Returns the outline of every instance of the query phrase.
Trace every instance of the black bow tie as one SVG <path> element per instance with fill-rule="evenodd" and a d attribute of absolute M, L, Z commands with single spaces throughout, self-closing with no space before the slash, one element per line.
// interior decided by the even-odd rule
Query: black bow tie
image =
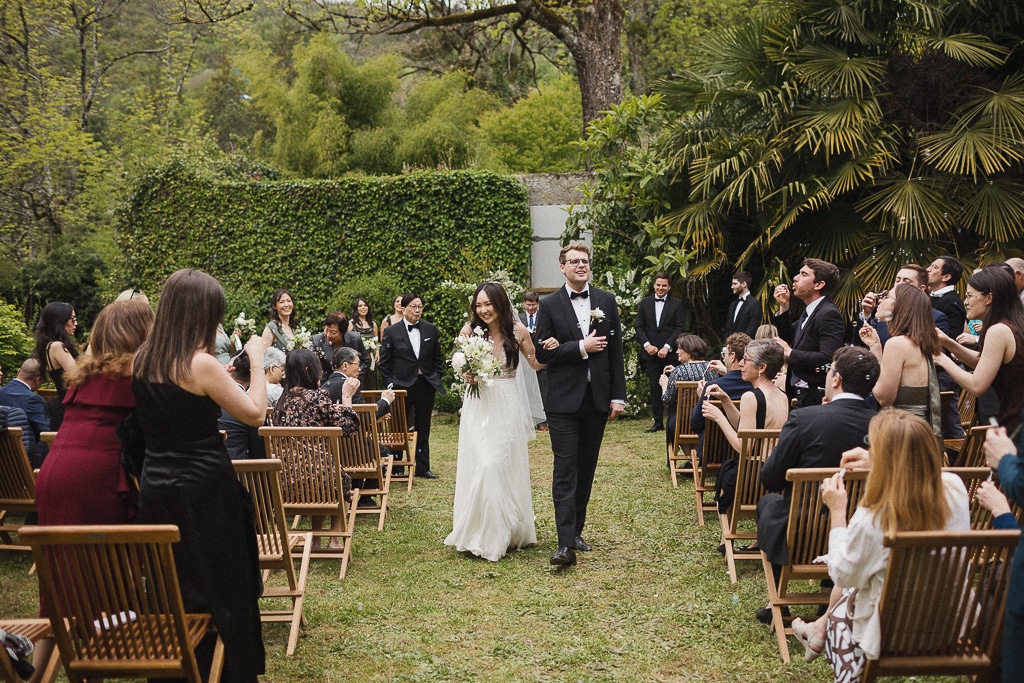
<path fill-rule="evenodd" d="M 580 292 L 570 292 L 570 299 L 584 298 L 585 299 L 589 297 L 589 290 L 585 290 Z"/>
<path fill-rule="evenodd" d="M 658 302 L 663 302 L 663 304 L 666 300 L 666 298 L 661 298 L 655 297 L 655 301 Z"/>
<path fill-rule="evenodd" d="M 412 331 L 414 329 L 419 330 L 420 328 L 420 322 L 415 322 L 417 323 L 411 323 L 407 324 L 408 330 L 408 331 Z"/>

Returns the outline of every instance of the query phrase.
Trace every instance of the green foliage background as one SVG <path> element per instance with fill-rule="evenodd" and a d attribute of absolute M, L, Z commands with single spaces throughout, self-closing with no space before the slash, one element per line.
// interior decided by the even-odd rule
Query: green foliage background
<path fill-rule="evenodd" d="M 230 319 L 239 313 L 230 304 L 260 306 L 243 310 L 261 326 L 268 318 L 270 296 L 276 288 L 286 287 L 294 294 L 300 323 L 315 332 L 329 307 L 349 311 L 352 299 L 342 300 L 339 294 L 368 297 L 378 320 L 391 310 L 392 297 L 404 290 L 421 294 L 426 306 L 424 317 L 438 324 L 444 350 L 461 326 L 467 303 L 442 290 L 441 282 L 500 268 L 526 282 L 531 233 L 526 191 L 517 180 L 482 171 L 418 172 L 402 176 L 294 181 L 221 180 L 210 172 L 180 159 L 140 178 L 118 216 L 118 241 L 123 250 L 128 277 L 146 291 L 157 294 L 164 280 L 177 269 L 189 267 L 203 270 L 220 279 L 228 295 Z M 387 283 L 399 283 L 400 291 L 383 291 Z M 367 292 L 355 292 L 351 284 L 363 282 Z"/>

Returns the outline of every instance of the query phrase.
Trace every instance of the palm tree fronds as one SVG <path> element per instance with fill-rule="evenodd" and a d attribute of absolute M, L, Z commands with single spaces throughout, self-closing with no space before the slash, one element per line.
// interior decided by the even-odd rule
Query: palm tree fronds
<path fill-rule="evenodd" d="M 846 99 L 822 103 L 814 109 L 805 109 L 797 113 L 786 130 L 794 134 L 796 151 L 806 147 L 815 155 L 824 153 L 827 161 L 833 156 L 844 153 L 858 154 L 869 145 L 874 136 L 875 127 L 882 117 L 878 101 L 872 98 L 867 100 Z"/>
<path fill-rule="evenodd" d="M 1009 52 L 1006 48 L 993 42 L 984 36 L 972 33 L 961 33 L 955 34 L 938 36 L 926 42 L 927 46 L 940 52 L 958 61 L 975 66 L 994 67 L 1002 64 Z"/>
<path fill-rule="evenodd" d="M 1002 144 L 992 133 L 992 129 L 983 122 L 979 122 L 971 127 L 958 126 L 920 137 L 922 155 L 928 164 L 940 170 L 950 173 L 968 175 L 976 180 L 979 170 L 988 175 L 1007 170 L 1012 164 L 1024 158 L 1024 146 L 1011 146 Z"/>
<path fill-rule="evenodd" d="M 881 82 L 885 75 L 887 66 L 885 60 L 863 56 L 852 56 L 845 50 L 837 47 L 816 45 L 802 48 L 796 56 L 797 63 L 793 67 L 794 73 L 818 92 L 826 92 L 833 96 L 848 97 L 860 99 L 865 92 L 869 92 Z"/>
<path fill-rule="evenodd" d="M 935 238 L 947 233 L 952 223 L 952 211 L 941 188 L 937 187 L 931 178 L 891 174 L 877 182 L 875 190 L 857 203 L 858 210 L 862 211 L 867 220 L 877 222 L 881 230 L 890 233 L 898 239 Z"/>
<path fill-rule="evenodd" d="M 1007 242 L 1019 236 L 1021 227 L 1024 226 L 1024 183 L 1007 178 L 1000 178 L 972 185 L 976 192 L 965 201 L 960 218 L 963 223 L 983 236 L 998 242 Z"/>

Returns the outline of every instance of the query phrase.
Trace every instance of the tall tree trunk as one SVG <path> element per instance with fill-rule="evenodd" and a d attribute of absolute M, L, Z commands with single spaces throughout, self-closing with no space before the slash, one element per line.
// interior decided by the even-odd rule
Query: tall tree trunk
<path fill-rule="evenodd" d="M 615 0 L 595 0 L 592 4 L 576 12 L 577 22 L 577 40 L 567 44 L 575 63 L 582 99 L 583 126 L 601 116 L 601 112 L 622 101 L 623 94 L 621 73 L 622 67 L 621 38 L 624 14 L 621 4 Z"/>
<path fill-rule="evenodd" d="M 650 3 L 646 0 L 634 0 L 630 4 L 628 22 L 625 29 L 629 69 L 629 82 L 632 95 L 637 96 L 648 94 L 648 85 L 646 61 L 648 49 L 648 30 L 651 20 Z"/>

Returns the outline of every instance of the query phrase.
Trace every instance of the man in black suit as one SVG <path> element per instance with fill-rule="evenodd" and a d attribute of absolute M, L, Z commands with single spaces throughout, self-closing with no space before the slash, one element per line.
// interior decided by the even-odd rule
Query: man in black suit
<path fill-rule="evenodd" d="M 348 347 L 357 351 L 360 358 L 360 377 L 369 369 L 369 355 L 358 332 L 348 331 L 349 323 L 347 316 L 342 311 L 336 311 L 327 315 L 323 324 L 323 332 L 313 336 L 311 340 L 311 348 L 317 355 L 320 361 L 323 373 L 322 381 L 326 381 L 332 373 L 332 361 L 335 351 L 340 348 Z"/>
<path fill-rule="evenodd" d="M 753 339 L 762 320 L 762 313 L 760 303 L 749 291 L 753 281 L 751 274 L 746 271 L 740 271 L 735 274 L 732 280 L 731 288 L 737 299 L 731 303 L 727 313 L 725 329 L 725 338 L 734 332 L 743 332 Z"/>
<path fill-rule="evenodd" d="M 42 383 L 40 361 L 34 358 L 28 358 L 20 367 L 16 377 L 0 389 L 0 406 L 6 406 L 20 408 L 28 418 L 31 428 L 33 448 L 28 450 L 28 456 L 33 467 L 40 467 L 47 451 L 39 445 L 39 432 L 50 431 L 50 423 L 47 414 L 45 400 L 36 393 Z"/>
<path fill-rule="evenodd" d="M 962 264 L 954 257 L 948 255 L 938 256 L 926 269 L 928 276 L 928 287 L 930 291 L 932 307 L 946 314 L 949 328 L 949 336 L 954 339 L 965 331 L 966 315 L 965 306 L 954 288 L 961 278 L 964 271 Z"/>
<path fill-rule="evenodd" d="M 360 355 L 355 349 L 343 346 L 334 351 L 332 362 L 333 371 L 321 388 L 327 391 L 333 402 L 347 406 L 367 403 L 358 387 L 349 397 L 344 390 L 347 380 L 352 379 L 358 380 L 358 375 L 361 365 Z M 376 419 L 379 420 L 390 413 L 390 406 L 394 399 L 395 395 L 393 390 L 388 389 L 381 392 L 381 398 L 377 403 Z"/>
<path fill-rule="evenodd" d="M 552 491 L 559 548 L 549 561 L 552 565 L 569 566 L 576 564 L 576 550 L 587 551 L 592 549 L 581 537 L 606 422 L 616 418 L 625 405 L 626 391 L 620 322 L 615 297 L 610 293 L 590 286 L 590 250 L 585 244 L 570 244 L 561 250 L 558 262 L 567 284 L 547 297 L 539 312 L 535 338 L 543 341 L 536 346 L 538 361 L 547 364 L 548 380 L 544 400 L 554 458 Z M 544 342 L 557 339 L 558 348 L 546 348 Z"/>
<path fill-rule="evenodd" d="M 655 432 L 664 430 L 664 409 L 660 380 L 669 354 L 674 352 L 676 339 L 683 333 L 685 322 L 685 313 L 681 301 L 669 295 L 671 285 L 667 273 L 659 272 L 654 277 L 654 295 L 644 298 L 640 303 L 635 327 L 637 339 L 641 347 L 639 356 L 647 372 L 649 383 L 651 409 L 653 416 L 653 424 L 646 432 Z"/>
<path fill-rule="evenodd" d="M 805 303 L 805 310 L 796 321 L 792 320 L 790 309 L 791 291 L 785 284 L 775 288 L 774 297 L 781 308 L 772 319 L 780 335 L 774 339 L 783 346 L 788 365 L 787 392 L 791 399 L 797 399 L 799 407 L 820 404 L 824 396 L 825 370 L 835 351 L 843 344 L 846 329 L 845 318 L 828 297 L 840 281 L 837 266 L 822 260 L 810 258 L 804 260 L 802 267 L 794 278 L 791 294 Z"/>
<path fill-rule="evenodd" d="M 398 324 L 389 325 L 384 332 L 380 354 L 379 368 L 385 386 L 391 385 L 396 389 L 405 389 L 407 393 L 408 422 L 413 425 L 417 433 L 416 476 L 431 479 L 438 478 L 430 469 L 429 444 L 432 411 L 437 393 L 444 393 L 442 378 L 443 361 L 440 350 L 437 328 L 431 323 L 421 319 L 423 310 L 422 299 L 417 295 L 410 293 L 403 296 L 404 320 Z"/>
<path fill-rule="evenodd" d="M 959 295 L 954 288 L 961 278 L 964 271 L 962 264 L 954 257 L 942 254 L 926 267 L 932 307 L 947 316 L 948 336 L 955 340 L 965 331 L 967 316 L 965 307 Z M 949 401 L 943 421 L 943 437 L 953 439 L 964 438 L 965 432 L 961 423 L 956 401 Z M 938 375 L 940 391 L 953 391 L 959 396 L 960 388 L 948 373 L 941 371 Z M 983 406 L 990 406 L 985 412 L 990 412 L 992 402 L 996 400 L 993 392 L 989 392 L 979 399 L 979 409 Z"/>
<path fill-rule="evenodd" d="M 777 581 L 783 565 L 788 564 L 788 549 L 786 539 L 792 485 L 786 481 L 787 470 L 795 468 L 839 468 L 843 452 L 863 445 L 869 422 L 876 413 L 865 400 L 874 387 L 880 372 L 879 361 L 866 348 L 850 346 L 837 349 L 826 375 L 825 392 L 828 403 L 792 411 L 781 430 L 778 443 L 762 467 L 761 482 L 769 492 L 757 504 L 757 527 L 758 545 L 771 563 Z M 771 622 L 771 611 L 758 609 L 758 619 Z"/>

